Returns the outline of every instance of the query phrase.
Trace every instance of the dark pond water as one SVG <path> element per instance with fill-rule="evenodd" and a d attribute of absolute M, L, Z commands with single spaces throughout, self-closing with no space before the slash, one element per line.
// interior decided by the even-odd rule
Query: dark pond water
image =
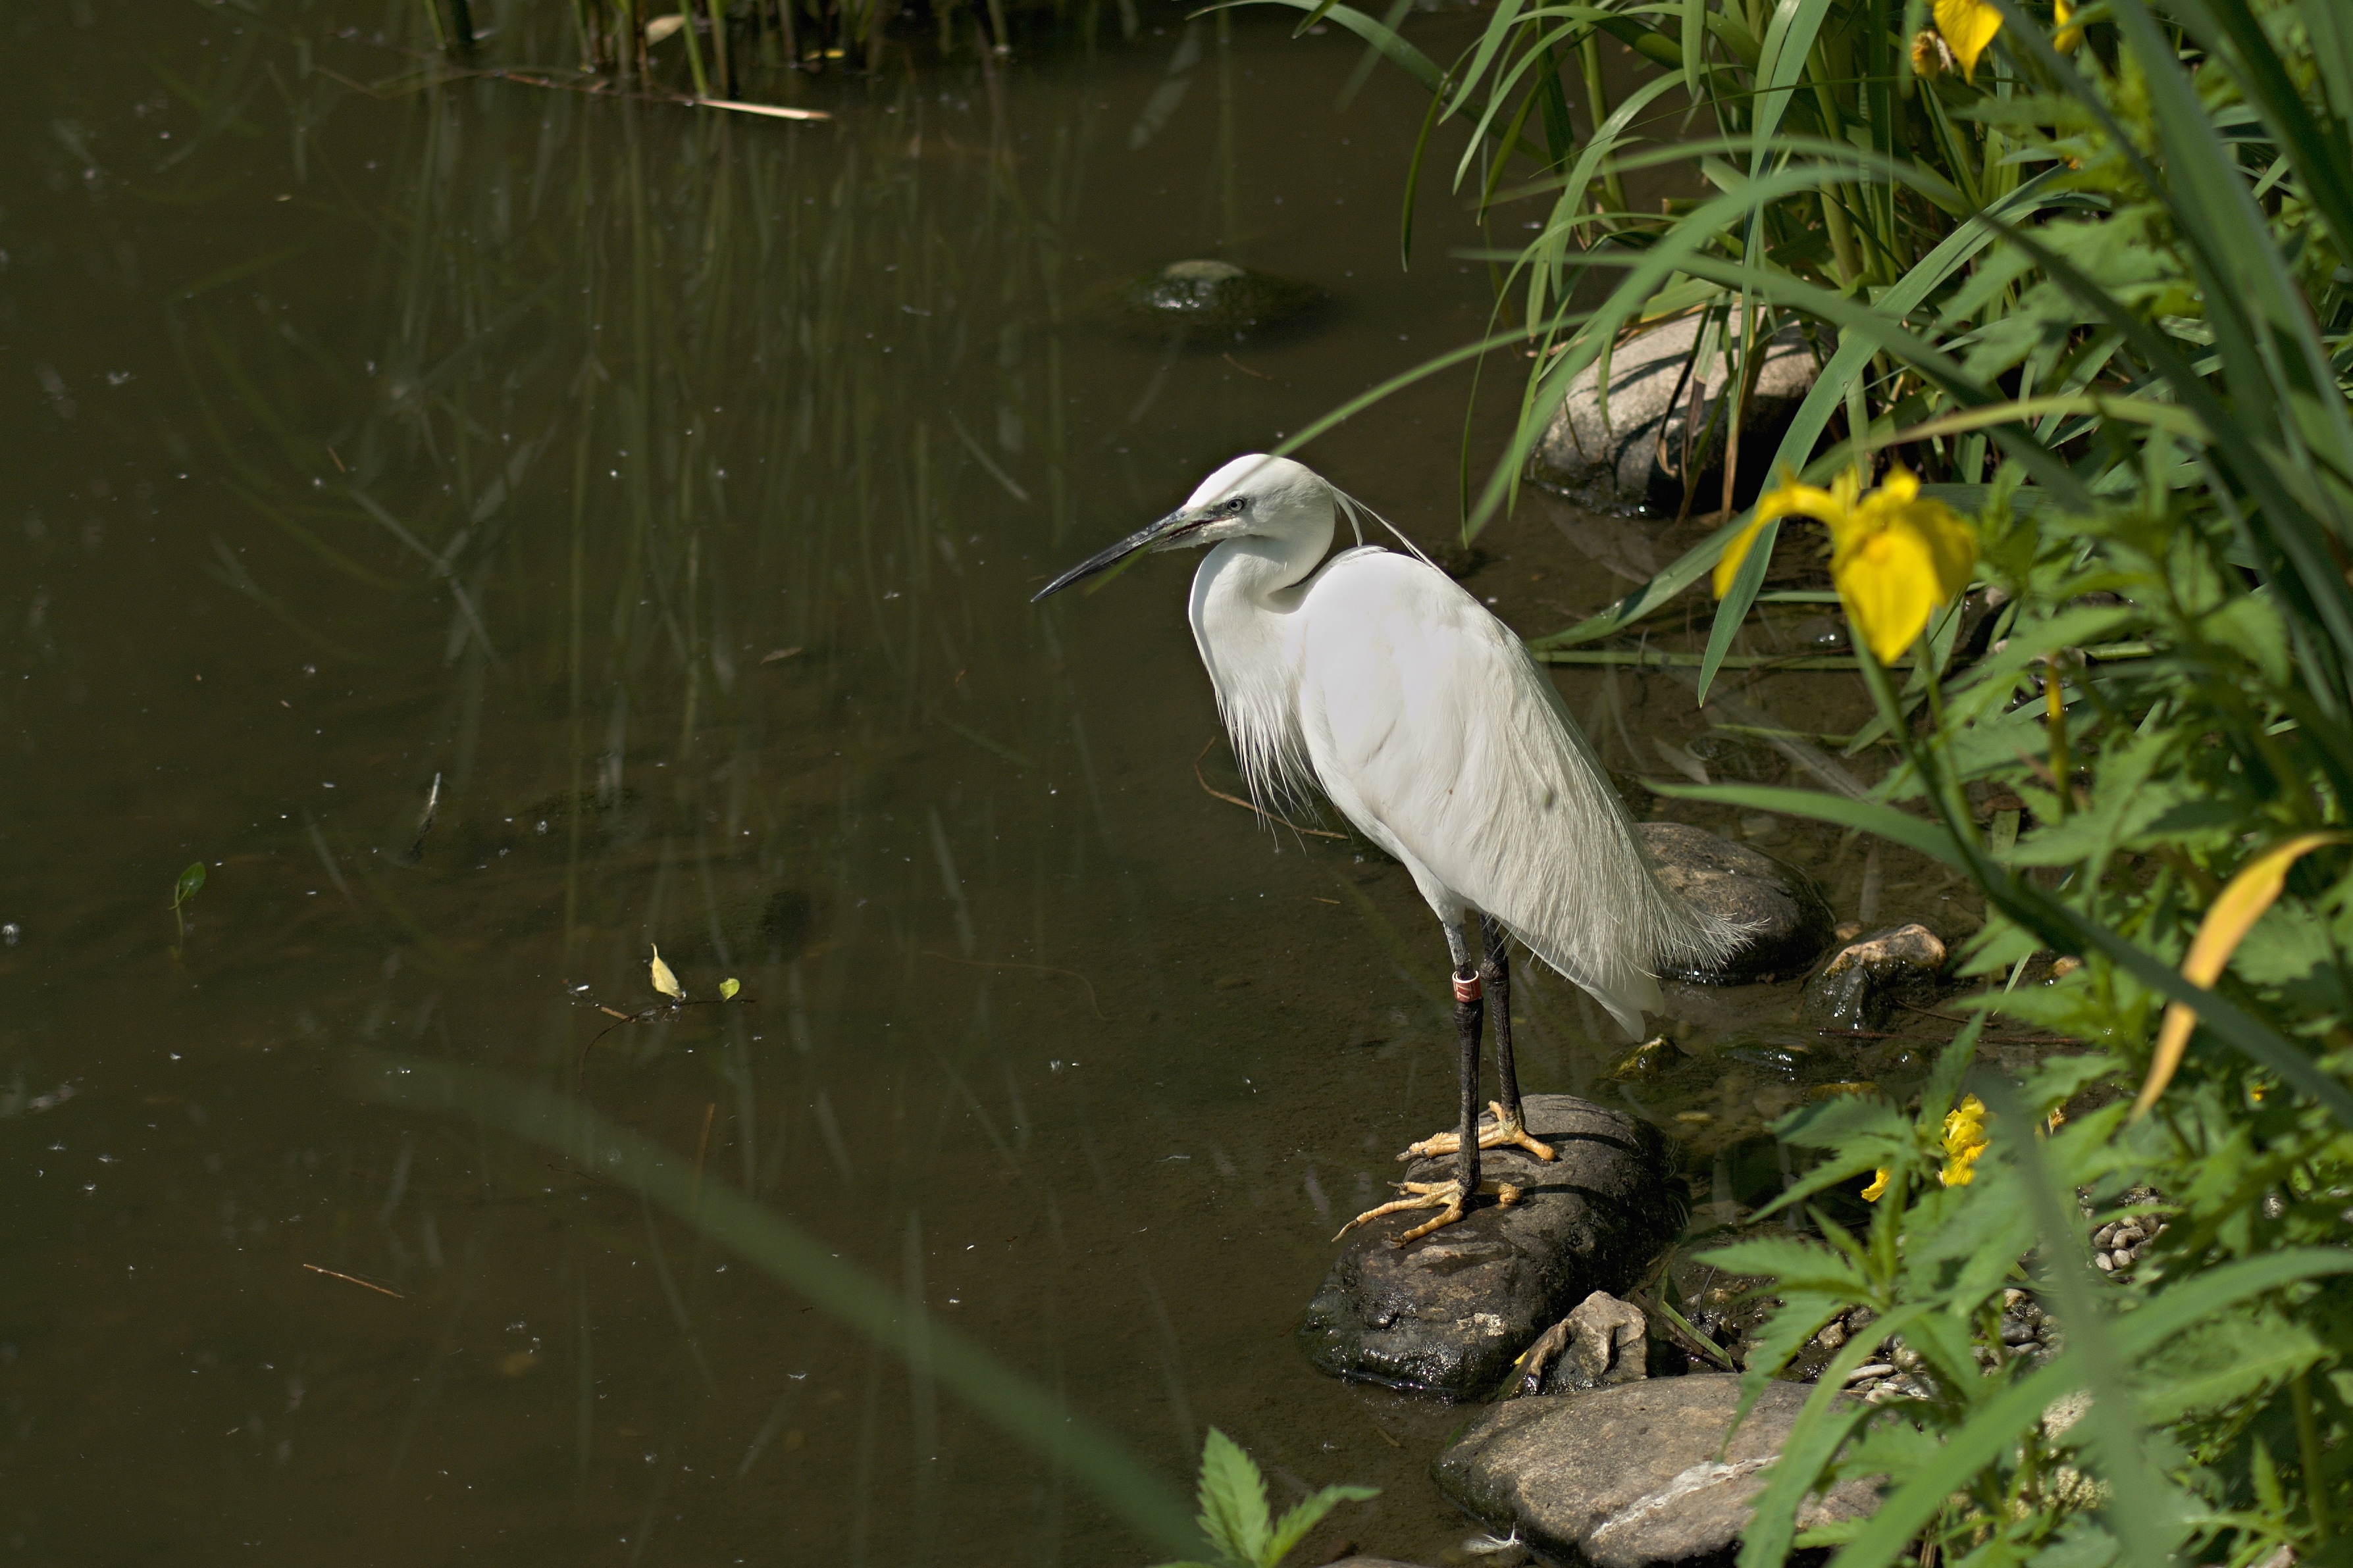
<path fill-rule="evenodd" d="M 921 52 L 794 89 L 837 118 L 801 126 L 478 80 L 427 89 L 374 29 L 422 30 L 413 6 L 72 4 L 13 7 L 0 207 L 0 1544 L 26 1562 L 1145 1563 L 1156 1554 L 1110 1507 L 908 1360 L 569 1150 L 525 1139 L 492 1101 L 389 1107 L 367 1085 L 451 1065 L 589 1100 L 712 1187 L 750 1194 L 925 1323 L 953 1326 L 1177 1489 L 1214 1423 L 1261 1458 L 1279 1495 L 1340 1479 L 1385 1489 L 1320 1535 L 1435 1561 L 1469 1533 L 1425 1474 L 1457 1411 L 1321 1378 L 1291 1338 L 1345 1218 L 1451 1104 L 1442 942 L 1403 874 L 1330 840 L 1271 835 L 1208 791 L 1234 784 L 1180 608 L 1187 562 L 1154 561 L 1098 597 L 1027 604 L 1047 574 L 1166 510 L 1204 473 L 1484 326 L 1490 284 L 1432 154 L 1413 270 L 1396 265 L 1398 190 L 1422 100 L 1386 68 L 1340 109 L 1361 50 L 1246 13 L 1225 34 L 1169 6 L 1044 31 L 1010 61 Z M 1676 992 L 1679 1068 L 1637 1088 L 1609 1076 L 1626 1050 L 1563 983 L 1521 986 L 1524 1082 L 1639 1106 L 1684 1150 L 1699 1229 L 1736 1218 L 1782 1180 L 1766 1122 L 1820 1080 L 1905 1071 L 1901 1041 L 1863 1065 L 1793 1032 L 1787 992 Z M 1718 730 L 1670 676 L 1563 670 L 1563 688 L 1645 813 L 1698 819 L 1817 868 L 1844 919 L 1865 895 L 1862 855 L 1804 826 L 1670 805 L 1632 784 L 1704 736 L 1719 769 L 1781 777 L 1778 753 Z M 1485 535 L 1472 585 L 1531 636 L 1597 607 L 1685 537 L 1535 500 Z M 1335 308 L 1296 336 L 1176 353 L 1104 324 L 1103 292 L 1163 261 L 1205 254 L 1319 283 Z M 1305 456 L 1435 547 L 1451 534 L 1467 377 L 1407 393 L 1319 441 Z M 1805 731 L 1852 730 L 1861 706 L 1841 676 L 1778 676 L 1739 695 Z M 567 984 L 625 1011 L 647 1006 L 649 943 L 698 998 L 738 976 L 744 999 L 608 1033 Z M 1875 904 L 1966 928 L 1957 894 L 1891 856 Z M 565 58 L 555 26 L 478 4 L 502 58 Z M 1439 53 L 1477 25 L 1448 14 L 1409 24 Z M 174 879 L 196 860 L 209 879 L 175 921 Z M 1775 613 L 1761 637 L 1807 639 L 1805 609 Z M 1492 442 L 1516 369 L 1472 428 Z"/>

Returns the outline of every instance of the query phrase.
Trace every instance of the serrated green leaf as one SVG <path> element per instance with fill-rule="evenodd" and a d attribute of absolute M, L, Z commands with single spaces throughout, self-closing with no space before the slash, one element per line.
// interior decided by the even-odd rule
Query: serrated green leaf
<path fill-rule="evenodd" d="M 1262 1568 L 1271 1533 L 1268 1501 L 1261 1471 L 1244 1451 L 1220 1430 L 1211 1426 L 1205 1444 L 1198 1489 L 1201 1526 L 1210 1541 L 1241 1568 Z"/>
<path fill-rule="evenodd" d="M 1290 1510 L 1275 1526 L 1262 1558 L 1263 1568 L 1274 1568 L 1324 1517 L 1342 1502 L 1369 1500 L 1379 1496 L 1379 1489 L 1351 1485 L 1327 1486 Z"/>

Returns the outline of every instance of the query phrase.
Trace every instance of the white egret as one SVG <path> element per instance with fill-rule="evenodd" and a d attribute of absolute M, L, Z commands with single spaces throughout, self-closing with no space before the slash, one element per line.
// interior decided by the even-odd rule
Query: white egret
<path fill-rule="evenodd" d="M 1424 559 L 1360 543 L 1323 563 L 1342 506 L 1355 522 L 1356 504 L 1300 462 L 1250 454 L 1219 468 L 1178 510 L 1066 572 L 1036 595 L 1040 600 L 1141 552 L 1212 546 L 1192 581 L 1188 617 L 1251 797 L 1262 803 L 1316 788 L 1367 837 L 1403 864 L 1445 929 L 1461 1054 L 1458 1128 L 1415 1145 L 1409 1153 L 1458 1155 L 1453 1181 L 1400 1184 L 1408 1195 L 1361 1215 L 1352 1225 L 1405 1208 L 1440 1211 L 1395 1241 L 1402 1245 L 1460 1219 L 1480 1192 L 1480 1149 L 1511 1143 L 1549 1161 L 1555 1152 L 1526 1132 L 1511 1047 L 1507 934 L 1598 1000 L 1633 1038 L 1641 1037 L 1643 1013 L 1662 1008 L 1655 965 L 1713 966 L 1739 941 L 1740 928 L 1694 909 L 1661 884 L 1614 790 L 1549 679 L 1516 637 L 1476 599 Z M 1494 996 L 1499 1098 L 1482 1130 L 1477 1097 L 1485 996 Z M 1475 953 L 1468 927 L 1475 914 L 1482 942 Z"/>

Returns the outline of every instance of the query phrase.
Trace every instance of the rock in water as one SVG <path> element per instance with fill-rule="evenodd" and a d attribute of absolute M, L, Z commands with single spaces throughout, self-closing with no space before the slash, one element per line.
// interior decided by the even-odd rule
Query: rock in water
<path fill-rule="evenodd" d="M 1673 515 L 1683 508 L 1688 431 L 1694 510 L 1712 511 L 1721 503 L 1723 430 L 1731 415 L 1722 397 L 1730 377 L 1721 330 L 1711 333 L 1716 346 L 1703 366 L 1693 362 L 1701 318 L 1694 315 L 1637 335 L 1616 346 L 1609 358 L 1609 397 L 1600 397 L 1600 360 L 1574 378 L 1534 458 L 1534 476 L 1594 510 L 1626 512 L 1649 508 Z M 1799 404 L 1814 384 L 1820 367 L 1799 328 L 1792 324 L 1771 338 L 1742 418 L 1737 490 L 1747 499 L 1772 477 L 1766 471 Z"/>
<path fill-rule="evenodd" d="M 1641 1310 L 1597 1289 L 1560 1321 L 1548 1330 L 1518 1359 L 1517 1390 L 1524 1393 L 1562 1394 L 1644 1379 L 1648 1376 L 1648 1327 Z"/>
<path fill-rule="evenodd" d="M 1124 287 L 1118 295 L 1119 312 L 1131 326 L 1150 335 L 1189 340 L 1241 339 L 1301 319 L 1324 299 L 1323 291 L 1309 283 L 1252 271 L 1219 259 L 1179 260 Z"/>
<path fill-rule="evenodd" d="M 1835 920 L 1826 900 L 1807 873 L 1758 851 L 1695 826 L 1668 821 L 1637 824 L 1637 831 L 1666 885 L 1699 908 L 1751 927 L 1751 934 L 1721 970 L 1675 972 L 1672 977 L 1715 984 L 1743 984 L 1798 974 L 1809 967 L 1832 939 Z"/>
<path fill-rule="evenodd" d="M 1741 1379 L 1733 1373 L 1698 1373 L 1601 1388 L 1589 1393 L 1523 1398 L 1498 1405 L 1472 1424 L 1434 1465 L 1437 1482 L 1453 1500 L 1499 1534 L 1514 1527 L 1524 1542 L 1546 1556 L 1603 1568 L 1661 1568 L 1664 1565 L 1728 1562 L 1751 1515 L 1750 1505 L 1810 1390 L 1807 1385 L 1770 1382 L 1725 1449 L 1725 1436 L 1738 1402 Z M 1865 1482 L 1849 1481 L 1810 1501 L 1799 1512 L 1800 1529 L 1867 1515 L 1878 1505 L 1875 1489 Z"/>
<path fill-rule="evenodd" d="M 1901 998 L 1931 994 L 1948 955 L 1944 942 L 1926 926 L 1915 922 L 1869 934 L 1843 948 L 1808 985 L 1801 1006 L 1802 1016 L 1822 1027 L 1852 1030 L 1875 1029 L 1887 1021 Z"/>
<path fill-rule="evenodd" d="M 1399 1250 L 1389 1240 L 1429 1216 L 1426 1211 L 1392 1215 L 1349 1233 L 1345 1247 L 1308 1310 L 1300 1331 L 1316 1365 L 1335 1375 L 1469 1398 L 1493 1388 L 1538 1334 L 1594 1291 L 1628 1289 L 1680 1226 L 1662 1138 L 1650 1125 L 1572 1096 L 1530 1095 L 1523 1102 L 1529 1130 L 1559 1155 L 1548 1163 L 1511 1147 L 1482 1152 L 1482 1176 L 1521 1187 L 1524 1196 L 1512 1207 L 1481 1206 L 1463 1221 Z M 1413 1181 L 1444 1180 L 1453 1173 L 1453 1155 L 1417 1162 L 1406 1174 Z"/>

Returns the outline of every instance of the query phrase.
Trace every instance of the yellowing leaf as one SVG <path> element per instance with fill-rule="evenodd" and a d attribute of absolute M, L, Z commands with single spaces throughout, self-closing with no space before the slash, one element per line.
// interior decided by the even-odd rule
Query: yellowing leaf
<path fill-rule="evenodd" d="M 733 999 L 741 991 L 741 984 L 739 979 L 733 977 L 723 979 L 719 987 L 720 998 L 723 1001 Z"/>
<path fill-rule="evenodd" d="M 650 984 L 657 992 L 676 1000 L 684 1000 L 686 994 L 665 962 L 660 958 L 657 944 L 653 947 L 649 973 Z"/>
<path fill-rule="evenodd" d="M 1988 0 L 1934 0 L 1932 10 L 1936 28 L 1961 63 L 1965 76 L 1973 80 L 1975 64 L 2003 26 L 2001 11 Z"/>
<path fill-rule="evenodd" d="M 2181 965 L 2183 978 L 2210 990 L 2247 931 L 2278 899 L 2292 863 L 2315 848 L 2348 841 L 2341 832 L 2316 832 L 2297 836 L 2259 854 L 2241 868 L 2215 899 Z M 2129 1114 L 2135 1121 L 2146 1115 L 2176 1073 L 2196 1023 L 2195 1010 L 2178 1001 L 2168 1005 L 2148 1074 Z"/>

